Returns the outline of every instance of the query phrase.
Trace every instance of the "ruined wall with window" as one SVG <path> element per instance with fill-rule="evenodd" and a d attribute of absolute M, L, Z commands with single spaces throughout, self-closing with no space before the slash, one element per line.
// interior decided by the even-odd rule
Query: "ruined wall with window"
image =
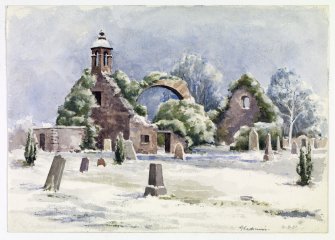
<path fill-rule="evenodd" d="M 44 151 L 55 152 L 80 151 L 80 145 L 84 136 L 85 132 L 85 127 L 75 126 L 58 126 L 56 127 L 39 127 L 33 128 L 33 133 L 34 141 L 36 142 L 39 149 Z"/>
<path fill-rule="evenodd" d="M 116 137 L 121 132 L 123 133 L 124 139 L 129 140 L 129 127 L 130 119 L 134 114 L 133 108 L 121 95 L 120 89 L 117 86 L 113 79 L 107 74 L 101 74 L 97 76 L 97 81 L 95 85 L 91 90 L 96 99 L 98 106 L 92 109 L 92 113 L 91 116 L 95 123 L 100 126 L 100 130 L 98 134 L 97 141 L 97 147 L 101 149 L 103 148 L 103 143 L 104 139 L 112 139 L 112 148 L 115 149 Z"/>
<path fill-rule="evenodd" d="M 152 154 L 156 154 L 157 152 L 157 132 L 158 128 L 156 126 L 145 121 L 144 118 L 137 115 L 136 115 L 130 119 L 130 134 L 129 139 L 133 142 L 134 148 L 137 153 Z"/>
<path fill-rule="evenodd" d="M 217 124 L 218 130 L 222 135 L 223 141 L 227 144 L 231 144 L 234 140 L 234 134 L 239 130 L 241 126 L 252 126 L 258 119 L 260 114 L 260 110 L 257 104 L 256 98 L 244 87 L 241 87 L 233 92 L 227 108 L 221 121 Z"/>

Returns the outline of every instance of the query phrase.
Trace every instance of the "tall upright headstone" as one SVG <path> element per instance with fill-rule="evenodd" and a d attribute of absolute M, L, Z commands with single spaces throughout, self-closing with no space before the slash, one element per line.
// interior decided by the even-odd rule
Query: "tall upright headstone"
<path fill-rule="evenodd" d="M 274 159 L 274 155 L 272 149 L 271 140 L 271 136 L 269 132 L 266 137 L 266 143 L 265 152 L 263 158 L 264 162 L 265 161 L 273 160 Z"/>
<path fill-rule="evenodd" d="M 84 173 L 82 172 L 87 171 L 88 171 L 89 163 L 89 159 L 85 157 L 84 159 L 83 157 L 81 163 L 80 168 L 80 172 Z"/>
<path fill-rule="evenodd" d="M 125 158 L 128 160 L 137 160 L 136 152 L 134 148 L 133 143 L 131 140 L 125 140 L 124 142 L 125 150 L 124 148 Z"/>
<path fill-rule="evenodd" d="M 287 138 L 283 138 L 282 141 L 282 145 L 283 149 L 286 149 L 290 148 L 289 144 L 289 140 Z"/>
<path fill-rule="evenodd" d="M 291 154 L 298 154 L 298 146 L 295 140 L 294 142 L 293 140 L 291 150 Z"/>
<path fill-rule="evenodd" d="M 45 183 L 43 188 L 45 189 L 43 190 L 48 190 L 55 191 L 55 192 L 59 190 L 62 177 L 65 165 L 66 160 L 59 155 L 58 155 L 54 157 L 54 158 L 51 166 Z"/>
<path fill-rule="evenodd" d="M 276 147 L 276 149 L 278 152 L 282 150 L 281 147 L 280 138 L 281 137 L 277 136 Z"/>
<path fill-rule="evenodd" d="M 156 164 L 152 163 L 150 164 L 149 173 L 148 185 L 145 189 L 144 197 L 145 196 L 149 196 L 147 195 L 156 196 L 163 195 L 167 193 L 167 191 L 164 185 L 162 170 L 162 165 L 160 164 Z"/>
<path fill-rule="evenodd" d="M 175 149 L 174 153 L 174 157 L 178 159 L 185 160 L 186 158 L 183 146 L 181 143 L 177 143 Z"/>
<path fill-rule="evenodd" d="M 104 151 L 112 151 L 112 144 L 111 139 L 104 139 L 103 145 L 104 143 L 103 148 L 104 146 Z"/>
<path fill-rule="evenodd" d="M 259 151 L 259 139 L 257 131 L 256 132 L 255 128 L 252 128 L 249 134 L 249 150 L 255 151 Z"/>

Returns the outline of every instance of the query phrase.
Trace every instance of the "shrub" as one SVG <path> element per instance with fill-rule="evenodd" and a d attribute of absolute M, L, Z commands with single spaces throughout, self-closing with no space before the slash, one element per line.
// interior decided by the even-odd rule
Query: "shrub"
<path fill-rule="evenodd" d="M 166 102 L 161 104 L 158 112 L 154 120 L 154 121 L 160 129 L 166 130 L 170 130 L 185 138 L 188 142 L 188 146 L 195 145 L 206 143 L 214 143 L 214 137 L 216 130 L 216 128 L 214 124 L 207 115 L 205 111 L 203 106 L 195 103 L 190 102 L 186 100 L 174 100 L 170 99 L 170 100 Z"/>
<path fill-rule="evenodd" d="M 258 134 L 259 139 L 259 143 L 260 149 L 265 149 L 266 145 L 266 137 L 269 132 L 271 135 L 271 142 L 273 149 L 277 144 L 277 136 L 282 137 L 282 130 L 280 125 L 276 123 L 270 123 L 258 122 L 254 124 L 254 128 L 255 128 Z M 248 150 L 249 136 L 249 132 L 250 134 L 251 127 L 244 126 L 240 128 L 240 129 L 235 135 L 234 137 L 235 141 L 235 150 Z"/>
<path fill-rule="evenodd" d="M 307 152 L 305 152 L 305 148 L 301 148 L 300 151 L 299 159 L 299 163 L 297 164 L 296 171 L 300 177 L 300 179 L 297 183 L 302 186 L 309 185 L 311 180 L 311 174 L 313 170 L 313 164 L 311 156 L 311 147 L 308 143 Z"/>
<path fill-rule="evenodd" d="M 66 97 L 63 105 L 58 108 L 58 114 L 56 122 L 57 125 L 72 126 L 86 126 L 85 136 L 81 145 L 81 149 L 95 149 L 95 139 L 97 130 L 99 126 L 95 125 L 90 117 L 91 113 L 91 109 L 96 105 L 96 100 L 92 93 L 90 89 L 94 86 L 96 79 L 91 75 L 89 70 L 85 69 L 83 74 L 81 77 L 74 85 L 71 89 L 69 94 Z"/>
<path fill-rule="evenodd" d="M 28 133 L 27 140 L 26 142 L 24 156 L 27 164 L 30 165 L 34 165 L 35 159 L 36 161 L 37 150 L 36 143 L 33 141 L 32 136 L 31 130 L 29 130 Z"/>
<path fill-rule="evenodd" d="M 116 163 L 121 165 L 125 159 L 124 149 L 125 149 L 123 136 L 121 132 L 117 137 L 116 141 L 115 158 Z"/>

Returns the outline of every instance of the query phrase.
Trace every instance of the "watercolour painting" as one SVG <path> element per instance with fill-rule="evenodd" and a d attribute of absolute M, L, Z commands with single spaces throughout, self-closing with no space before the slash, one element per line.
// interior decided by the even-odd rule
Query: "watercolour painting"
<path fill-rule="evenodd" d="M 7 184 L 7 221 L 9 233 L 69 233 L 162 232 L 185 233 L 328 233 L 329 229 L 328 173 L 329 169 L 328 139 L 329 51 L 329 5 L 267 6 L 220 5 L 168 6 L 115 6 L 21 6 L 7 5 L 6 9 L 6 64 L 8 137 Z"/>

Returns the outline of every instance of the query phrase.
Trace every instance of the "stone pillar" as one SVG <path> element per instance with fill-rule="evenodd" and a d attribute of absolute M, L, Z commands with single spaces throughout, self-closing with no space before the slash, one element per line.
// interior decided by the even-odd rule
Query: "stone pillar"
<path fill-rule="evenodd" d="M 111 139 L 104 139 L 103 145 L 104 149 L 104 151 L 112 151 L 112 144 Z"/>
<path fill-rule="evenodd" d="M 137 160 L 136 154 L 133 144 L 134 143 L 130 140 L 125 140 L 124 143 L 125 149 L 124 154 L 125 152 L 125 158 L 129 160 Z"/>
<path fill-rule="evenodd" d="M 185 160 L 186 158 L 182 144 L 178 143 L 177 143 L 175 147 L 174 153 L 174 157 L 178 159 Z"/>
<path fill-rule="evenodd" d="M 258 151 L 259 151 L 259 139 L 257 131 L 253 128 L 252 128 L 249 134 L 249 150 Z"/>
<path fill-rule="evenodd" d="M 58 155 L 54 157 L 54 158 L 47 177 L 44 187 L 43 186 L 44 190 L 51 190 L 55 191 L 55 192 L 59 190 L 65 164 L 66 160 L 59 155 Z"/>
<path fill-rule="evenodd" d="M 80 168 L 80 172 L 84 173 L 82 172 L 87 171 L 88 171 L 89 163 L 89 159 L 85 157 L 84 159 L 83 157 L 81 163 Z"/>
<path fill-rule="evenodd" d="M 270 133 L 268 133 L 266 139 L 266 144 L 265 151 L 263 159 L 265 161 L 272 160 L 274 159 L 274 155 L 272 149 L 271 141 L 271 137 Z"/>
<path fill-rule="evenodd" d="M 293 140 L 291 150 L 291 154 L 298 154 L 298 146 L 295 140 L 294 142 Z"/>
<path fill-rule="evenodd" d="M 151 163 L 150 166 L 149 174 L 148 185 L 145 189 L 144 197 L 145 196 L 149 196 L 147 195 L 156 196 L 163 195 L 167 193 L 167 191 L 164 185 L 163 178 L 162 170 L 162 166 L 161 164 L 157 164 Z"/>
<path fill-rule="evenodd" d="M 281 147 L 280 141 L 280 137 L 278 136 L 277 135 L 276 148 L 276 149 L 278 152 L 282 150 Z"/>

